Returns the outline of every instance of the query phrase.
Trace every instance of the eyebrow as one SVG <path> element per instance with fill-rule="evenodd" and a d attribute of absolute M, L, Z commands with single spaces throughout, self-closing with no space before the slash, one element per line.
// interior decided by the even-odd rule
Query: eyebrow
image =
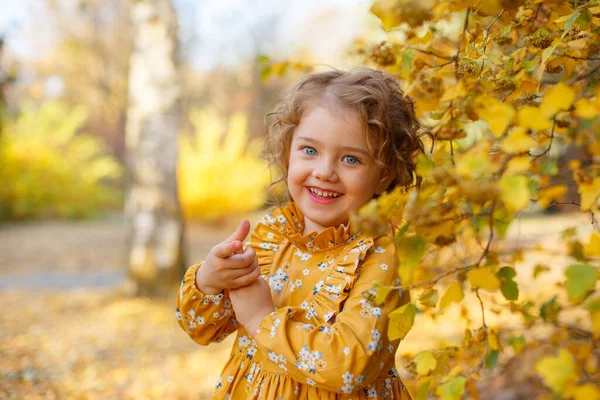
<path fill-rule="evenodd" d="M 361 148 L 349 146 L 345 146 L 340 148 L 342 150 L 354 152 L 355 152 L 363 154 L 370 157 L 370 153 L 366 150 Z M 302 140 L 306 141 L 310 143 L 318 144 L 322 144 L 317 140 L 312 138 L 301 136 L 300 136 L 295 139 L 297 140 Z"/>

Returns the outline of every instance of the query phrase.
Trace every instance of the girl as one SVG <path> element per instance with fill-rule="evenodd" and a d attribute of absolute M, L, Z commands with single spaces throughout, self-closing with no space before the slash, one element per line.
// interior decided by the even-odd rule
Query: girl
<path fill-rule="evenodd" d="M 419 135 L 420 125 L 415 117 L 412 100 L 403 95 L 397 82 L 386 72 L 362 68 L 355 72 L 333 71 L 308 75 L 289 91 L 280 105 L 269 116 L 275 119 L 267 130 L 267 155 L 283 174 L 276 182 L 286 181 L 291 201 L 263 218 L 252 233 L 246 250 L 242 244 L 251 227 L 245 220 L 228 239 L 213 248 L 204 263 L 193 266 L 185 274 L 177 301 L 177 317 L 182 328 L 198 343 L 204 345 L 221 340 L 237 329 L 237 336 L 233 349 L 214 392 L 214 399 L 411 399 L 394 366 L 394 357 L 398 344 L 387 339 L 388 313 L 409 301 L 409 294 L 393 291 L 382 306 L 375 305 L 364 296 L 375 280 L 384 285 L 397 285 L 393 238 L 356 232 L 349 222 L 350 215 L 371 199 L 399 185 L 407 188 L 415 178 L 415 156 L 423 149 Z"/>

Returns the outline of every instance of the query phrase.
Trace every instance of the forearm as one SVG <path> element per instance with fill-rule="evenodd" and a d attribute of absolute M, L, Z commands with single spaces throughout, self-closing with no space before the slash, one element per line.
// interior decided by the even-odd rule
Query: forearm
<path fill-rule="evenodd" d="M 177 317 L 179 325 L 185 330 L 192 339 L 200 344 L 205 345 L 215 341 L 220 341 L 233 331 L 238 327 L 227 291 L 224 291 L 218 294 L 206 294 L 200 291 L 196 283 L 197 270 L 200 268 L 200 265 L 191 266 L 186 273 L 182 282 L 177 299 Z"/>

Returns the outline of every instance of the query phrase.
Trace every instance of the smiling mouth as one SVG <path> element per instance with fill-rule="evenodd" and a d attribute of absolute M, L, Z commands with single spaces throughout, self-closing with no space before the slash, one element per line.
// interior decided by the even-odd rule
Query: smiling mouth
<path fill-rule="evenodd" d="M 308 187 L 309 190 L 313 195 L 318 196 L 322 198 L 337 198 L 341 196 L 342 196 L 342 194 L 337 192 L 329 191 L 327 191 L 312 187 Z"/>

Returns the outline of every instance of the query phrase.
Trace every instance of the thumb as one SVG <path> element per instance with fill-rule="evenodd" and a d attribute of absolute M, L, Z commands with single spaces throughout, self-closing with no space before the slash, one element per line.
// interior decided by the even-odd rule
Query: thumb
<path fill-rule="evenodd" d="M 236 230 L 231 236 L 226 239 L 227 242 L 232 241 L 236 241 L 244 242 L 244 241 L 248 234 L 250 230 L 250 224 L 248 220 L 242 220 L 238 226 Z"/>

